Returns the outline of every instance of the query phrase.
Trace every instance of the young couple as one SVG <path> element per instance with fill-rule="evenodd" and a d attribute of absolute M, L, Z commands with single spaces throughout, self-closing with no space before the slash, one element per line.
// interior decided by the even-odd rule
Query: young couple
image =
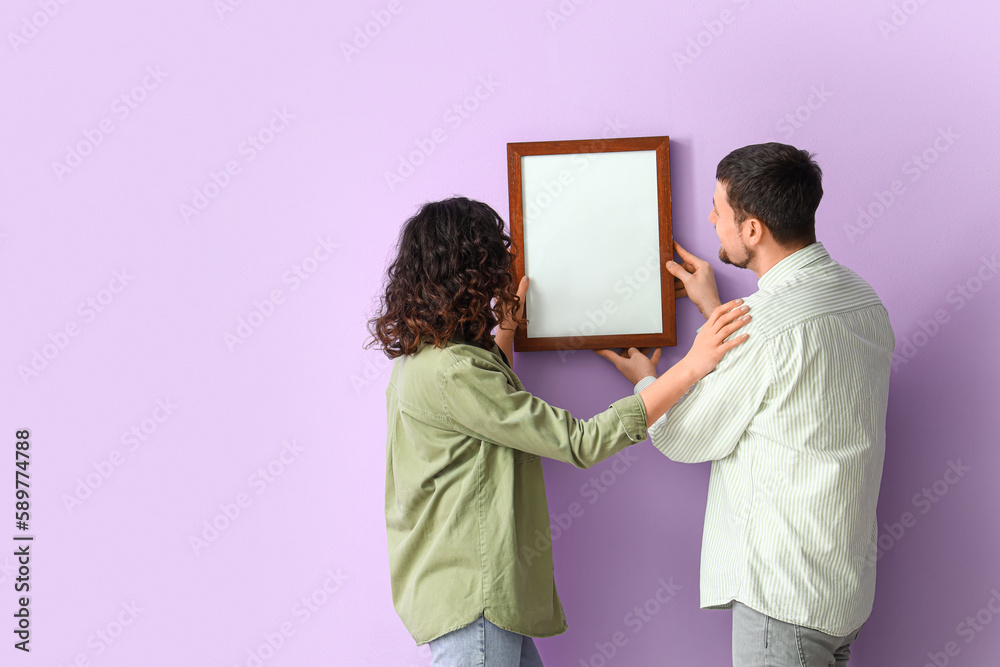
<path fill-rule="evenodd" d="M 377 316 L 370 323 L 374 343 L 395 360 L 387 391 L 386 520 L 394 607 L 417 644 L 430 643 L 435 666 L 541 666 L 532 638 L 557 635 L 568 628 L 554 583 L 551 550 L 526 564 L 519 548 L 550 532 L 541 456 L 587 468 L 648 437 L 664 455 L 681 462 L 712 461 L 702 549 L 701 607 L 733 609 L 733 662 L 736 667 L 845 665 L 873 602 L 877 529 L 875 510 L 883 462 L 888 381 L 894 339 L 885 308 L 867 282 L 833 260 L 815 237 L 815 212 L 822 196 L 821 171 L 808 152 L 772 142 L 737 149 L 720 161 L 710 220 L 720 241 L 720 261 L 755 272 L 759 291 L 721 305 L 711 265 L 676 246 L 683 263 L 668 262 L 665 268 L 707 319 L 686 356 L 657 379 L 659 353 L 601 351 L 636 388 L 590 420 L 579 420 L 527 392 L 512 369 L 512 339 L 522 317 L 527 278 L 515 287 L 510 271 L 512 247 L 501 218 L 487 205 L 460 197 L 425 205 L 403 228 Z"/>

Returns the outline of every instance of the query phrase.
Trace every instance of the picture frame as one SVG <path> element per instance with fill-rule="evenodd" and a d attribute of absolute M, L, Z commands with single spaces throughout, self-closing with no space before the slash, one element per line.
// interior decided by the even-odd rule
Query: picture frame
<path fill-rule="evenodd" d="M 525 311 L 528 325 L 516 329 L 514 347 L 518 351 L 537 351 L 674 346 L 676 339 L 674 279 L 663 266 L 673 255 L 668 135 L 647 137 L 507 143 L 511 236 L 517 251 L 512 269 L 516 284 L 526 273 L 530 279 Z"/>

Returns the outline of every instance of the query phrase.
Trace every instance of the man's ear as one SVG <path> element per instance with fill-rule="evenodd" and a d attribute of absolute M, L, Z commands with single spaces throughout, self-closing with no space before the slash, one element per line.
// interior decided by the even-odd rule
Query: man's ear
<path fill-rule="evenodd" d="M 753 248 L 761 244 L 765 237 L 769 232 L 763 222 L 756 218 L 752 217 L 745 220 L 742 224 L 741 229 L 743 240 L 746 246 Z"/>

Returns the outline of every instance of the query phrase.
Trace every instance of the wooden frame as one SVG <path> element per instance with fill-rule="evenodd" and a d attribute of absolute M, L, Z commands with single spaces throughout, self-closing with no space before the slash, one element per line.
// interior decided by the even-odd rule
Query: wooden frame
<path fill-rule="evenodd" d="M 516 284 L 528 268 L 531 281 L 526 301 L 527 326 L 516 329 L 515 350 L 538 351 L 665 346 L 676 345 L 674 279 L 663 266 L 673 255 L 668 136 L 612 139 L 513 143 L 507 144 L 511 234 L 517 253 L 513 268 Z"/>

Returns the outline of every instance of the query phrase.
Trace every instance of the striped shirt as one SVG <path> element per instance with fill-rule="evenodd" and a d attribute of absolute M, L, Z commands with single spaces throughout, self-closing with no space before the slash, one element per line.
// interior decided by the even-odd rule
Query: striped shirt
<path fill-rule="evenodd" d="M 712 461 L 701 557 L 701 608 L 730 608 L 734 600 L 778 620 L 841 637 L 859 628 L 871 613 L 874 594 L 877 527 L 875 513 L 884 457 L 887 398 L 894 338 L 887 312 L 872 288 L 856 274 L 832 260 L 822 244 L 815 243 L 784 258 L 758 280 L 759 291 L 746 298 L 753 320 L 737 333 L 750 333 L 749 340 L 727 353 L 715 371 L 696 384 L 682 400 L 648 430 L 653 444 L 670 459 L 688 463 Z M 636 394 L 654 381 L 649 376 L 635 385 Z"/>

